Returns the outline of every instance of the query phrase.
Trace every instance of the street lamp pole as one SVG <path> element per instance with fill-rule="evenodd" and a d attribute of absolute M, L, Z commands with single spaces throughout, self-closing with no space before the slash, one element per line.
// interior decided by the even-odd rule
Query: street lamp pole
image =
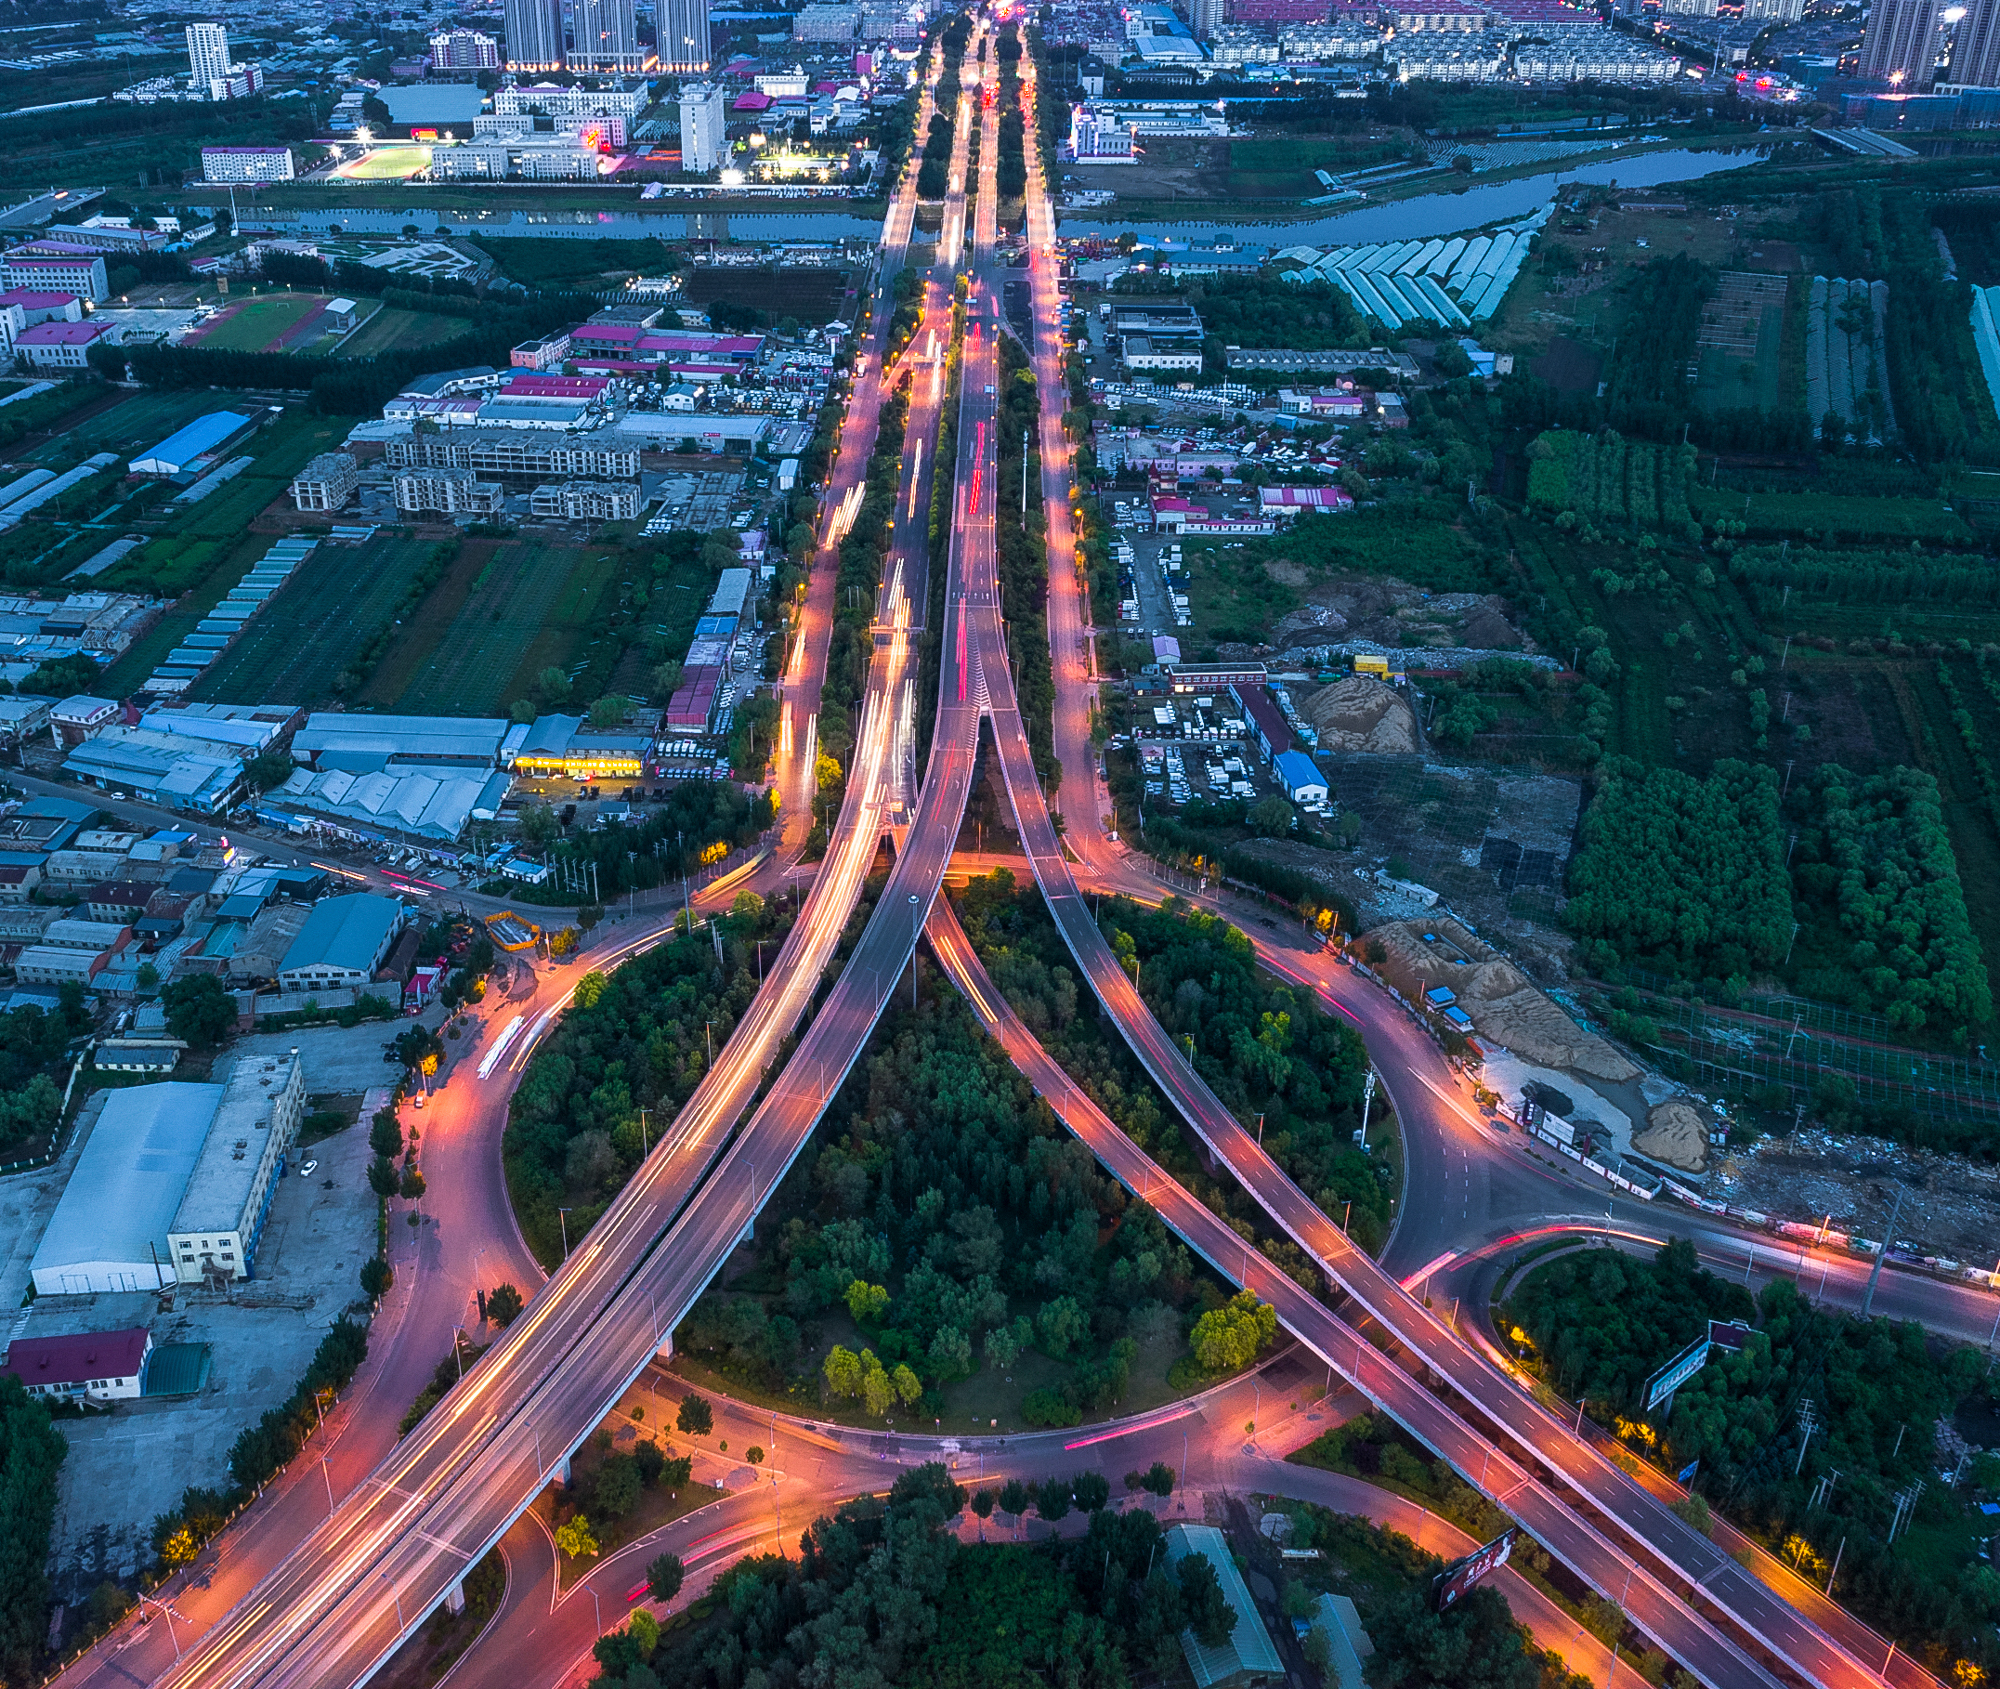
<path fill-rule="evenodd" d="M 561 1227 L 563 1247 L 563 1257 L 566 1262 L 569 1251 L 566 1233 L 566 1216 L 570 1209 L 566 1207 L 559 1207 L 558 1211 Z"/>

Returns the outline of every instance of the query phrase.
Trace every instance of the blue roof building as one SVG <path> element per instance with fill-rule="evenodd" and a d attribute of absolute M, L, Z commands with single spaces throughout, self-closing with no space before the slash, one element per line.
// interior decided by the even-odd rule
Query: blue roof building
<path fill-rule="evenodd" d="M 1303 803 L 1325 803 L 1330 795 L 1329 784 L 1325 775 L 1305 752 L 1286 750 L 1273 758 L 1273 772 L 1293 801 Z"/>
<path fill-rule="evenodd" d="M 146 452 L 132 458 L 129 467 L 131 473 L 172 477 L 183 473 L 198 459 L 216 451 L 252 425 L 253 418 L 242 414 L 227 411 L 212 413 L 188 424 Z"/>

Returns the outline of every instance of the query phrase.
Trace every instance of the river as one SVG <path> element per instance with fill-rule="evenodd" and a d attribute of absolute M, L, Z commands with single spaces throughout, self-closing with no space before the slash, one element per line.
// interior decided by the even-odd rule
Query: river
<path fill-rule="evenodd" d="M 1681 148 L 1597 161 L 1452 193 L 1436 193 L 1314 217 L 1261 223 L 1222 222 L 1196 217 L 1166 223 L 1064 218 L 1061 233 L 1112 236 L 1129 230 L 1147 242 L 1203 235 L 1255 246 L 1328 245 L 1441 237 L 1528 213 L 1551 198 L 1563 182 L 1613 183 L 1638 189 L 1691 180 L 1757 162 L 1763 149 L 1745 148 L 1704 151 Z M 389 209 L 359 206 L 292 212 L 244 210 L 245 226 L 298 235 L 325 234 L 333 224 L 347 234 L 397 234 L 412 224 L 428 235 L 442 227 L 455 235 L 576 239 L 636 239 L 744 241 L 875 239 L 881 221 L 844 211 L 600 210 L 528 211 L 505 207 L 484 211 L 418 206 Z"/>

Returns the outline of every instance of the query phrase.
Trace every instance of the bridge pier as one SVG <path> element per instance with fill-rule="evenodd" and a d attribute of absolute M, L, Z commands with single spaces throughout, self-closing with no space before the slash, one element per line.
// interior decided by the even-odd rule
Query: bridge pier
<path fill-rule="evenodd" d="M 464 1612 L 466 1605 L 463 1578 L 451 1585 L 445 1596 L 445 1607 L 451 1614 L 458 1615 Z"/>
<path fill-rule="evenodd" d="M 673 1333 L 669 1331 L 661 1339 L 656 1352 L 657 1358 L 663 1361 L 670 1360 L 674 1354 L 673 1341 Z"/>
<path fill-rule="evenodd" d="M 748 1218 L 737 1241 L 738 1248 L 754 1241 L 754 1232 L 755 1216 Z"/>
<path fill-rule="evenodd" d="M 572 1456 L 566 1455 L 551 1473 L 549 1482 L 565 1488 L 571 1483 L 572 1469 Z"/>

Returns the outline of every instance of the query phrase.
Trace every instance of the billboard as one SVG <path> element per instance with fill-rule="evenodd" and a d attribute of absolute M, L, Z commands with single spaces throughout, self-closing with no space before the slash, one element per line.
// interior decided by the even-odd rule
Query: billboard
<path fill-rule="evenodd" d="M 1713 1349 L 1719 1348 L 1732 1353 L 1741 1352 L 1751 1329 L 1742 1321 L 1723 1322 L 1709 1321 L 1706 1333 L 1654 1373 L 1646 1382 L 1644 1411 L 1649 1413 L 1663 1401 L 1670 1400 L 1679 1387 L 1701 1370 Z"/>
<path fill-rule="evenodd" d="M 1518 1527 L 1510 1527 L 1498 1537 L 1462 1559 L 1449 1565 L 1436 1578 L 1431 1589 L 1431 1607 L 1434 1612 L 1445 1612 L 1476 1585 L 1483 1577 L 1507 1564 L 1519 1533 Z"/>

